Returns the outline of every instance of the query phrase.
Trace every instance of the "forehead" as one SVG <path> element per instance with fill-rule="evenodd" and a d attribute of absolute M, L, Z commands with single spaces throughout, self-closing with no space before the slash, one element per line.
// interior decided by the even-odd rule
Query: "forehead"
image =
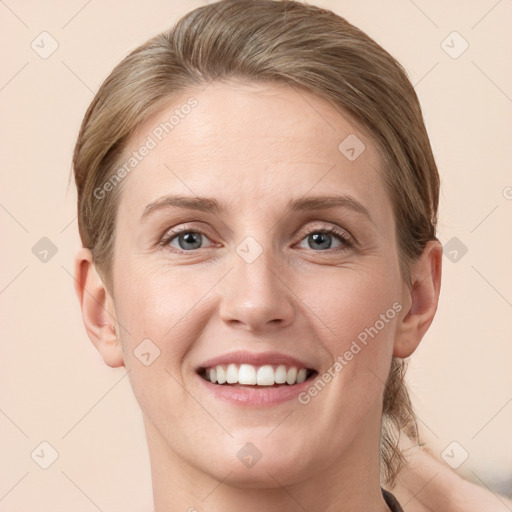
<path fill-rule="evenodd" d="M 124 181 L 120 209 L 129 207 L 141 214 L 146 205 L 167 193 L 218 197 L 224 203 L 230 203 L 235 207 L 267 201 L 288 203 L 289 199 L 312 193 L 349 193 L 367 204 L 367 208 L 385 219 L 390 212 L 390 204 L 383 187 L 381 160 L 375 145 L 365 131 L 323 99 L 294 87 L 278 84 L 212 83 L 205 87 L 192 88 L 171 99 L 168 104 L 144 123 L 132 137 L 124 156 L 124 161 L 144 146 L 149 147 L 137 161 Z"/>

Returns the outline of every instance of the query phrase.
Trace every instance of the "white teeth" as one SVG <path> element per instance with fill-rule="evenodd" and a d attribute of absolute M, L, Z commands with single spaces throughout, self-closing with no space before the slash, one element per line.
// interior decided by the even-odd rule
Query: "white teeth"
<path fill-rule="evenodd" d="M 287 373 L 287 378 L 286 380 L 289 385 L 291 385 L 295 383 L 296 382 L 297 374 L 297 369 L 293 367 L 289 369 Z"/>
<path fill-rule="evenodd" d="M 298 371 L 297 378 L 297 383 L 301 383 L 305 381 L 307 376 L 307 370 L 305 369 L 301 369 Z"/>
<path fill-rule="evenodd" d="M 267 386 L 274 385 L 274 371 L 271 365 L 264 365 L 258 369 L 257 374 L 257 384 L 261 386 Z"/>
<path fill-rule="evenodd" d="M 216 371 L 217 375 L 216 374 L 218 384 L 224 384 L 226 381 L 226 372 L 223 367 L 219 365 L 219 366 L 216 367 Z"/>
<path fill-rule="evenodd" d="M 286 382 L 287 376 L 287 371 L 285 365 L 279 365 L 276 370 L 275 372 L 274 379 L 276 384 L 283 384 Z"/>
<path fill-rule="evenodd" d="M 291 385 L 303 383 L 307 378 L 309 371 L 305 368 L 298 369 L 295 367 L 287 367 L 283 364 L 275 366 L 269 365 L 265 365 L 258 367 L 248 364 L 229 364 L 228 366 L 220 365 L 207 369 L 205 375 L 207 380 L 213 383 L 224 384 L 234 384 L 238 383 L 244 385 L 271 386 L 275 384 L 286 384 Z"/>
<path fill-rule="evenodd" d="M 238 383 L 238 374 L 239 374 L 237 365 L 233 364 L 229 364 L 227 368 L 226 376 L 226 380 L 228 384 Z"/>
<path fill-rule="evenodd" d="M 239 369 L 238 380 L 239 384 L 250 385 L 255 385 L 257 380 L 256 377 L 256 370 L 254 366 L 247 364 L 242 364 Z"/>

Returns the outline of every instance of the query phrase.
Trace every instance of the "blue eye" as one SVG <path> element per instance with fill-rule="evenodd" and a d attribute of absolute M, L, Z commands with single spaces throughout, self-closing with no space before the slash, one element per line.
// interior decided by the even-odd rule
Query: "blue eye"
<path fill-rule="evenodd" d="M 182 231 L 171 232 L 166 235 L 162 241 L 161 245 L 174 247 L 180 251 L 185 252 L 190 251 L 201 248 L 202 242 L 201 237 L 205 237 L 204 233 L 199 231 L 185 230 L 180 230 Z M 179 247 L 176 247 L 170 244 L 176 239 Z"/>
<path fill-rule="evenodd" d="M 324 229 L 317 229 L 312 231 L 303 238 L 303 240 L 308 240 L 308 248 L 314 249 L 327 250 L 332 248 L 332 240 L 333 238 L 337 239 L 340 243 L 335 249 L 341 246 L 341 250 L 348 248 L 352 245 L 349 235 L 332 227 Z"/>

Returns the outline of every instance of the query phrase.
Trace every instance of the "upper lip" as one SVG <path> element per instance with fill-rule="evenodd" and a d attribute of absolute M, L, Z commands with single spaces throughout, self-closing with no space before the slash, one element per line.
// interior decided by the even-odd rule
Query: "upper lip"
<path fill-rule="evenodd" d="M 278 365 L 282 364 L 291 367 L 304 368 L 314 370 L 315 368 L 310 364 L 288 355 L 281 353 L 272 351 L 262 352 L 234 351 L 204 361 L 199 368 L 209 368 L 221 365 L 226 365 L 231 363 L 238 364 L 249 364 L 254 366 L 273 365 Z"/>

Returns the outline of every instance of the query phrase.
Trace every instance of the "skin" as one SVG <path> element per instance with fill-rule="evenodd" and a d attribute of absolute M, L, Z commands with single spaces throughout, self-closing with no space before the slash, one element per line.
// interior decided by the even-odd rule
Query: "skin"
<path fill-rule="evenodd" d="M 156 512 L 186 510 L 213 511 L 311 511 L 389 511 L 380 493 L 379 446 L 383 391 L 392 356 L 407 357 L 414 351 L 434 318 L 440 290 L 442 245 L 431 241 L 412 267 L 412 291 L 400 277 L 392 204 L 383 186 L 380 154 L 367 133 L 323 100 L 285 85 L 214 83 L 205 88 L 190 89 L 149 120 L 133 136 L 128 153 L 141 146 L 151 130 L 193 95 L 199 104 L 143 159 L 124 181 L 117 219 L 113 274 L 114 289 L 109 291 L 94 267 L 89 249 L 79 250 L 75 265 L 76 287 L 87 333 L 109 366 L 125 366 L 144 419 L 151 462 Z M 241 407 L 211 397 L 195 371 L 207 359 L 236 350 L 255 352 L 278 351 L 306 361 L 322 375 L 362 331 L 376 322 L 397 301 L 403 308 L 306 406 L 296 399 L 268 407 Z M 140 221 L 146 205 L 169 193 L 216 198 L 227 210 L 217 214 L 171 207 L 159 210 Z M 289 200 L 326 194 L 350 194 L 369 211 L 371 219 L 346 207 L 296 212 L 287 209 Z M 175 237 L 166 248 L 157 244 L 172 227 L 203 233 L 201 248 L 178 254 L 191 246 Z M 349 134 L 355 134 L 367 147 L 355 161 L 349 161 L 337 148 Z M 159 348 L 160 356 L 149 366 L 142 365 L 133 351 L 147 337 Z M 250 264 L 235 251 L 247 236 L 252 236 L 262 248 L 262 254 Z M 334 226 L 358 241 L 351 247 L 335 236 L 327 235 L 327 250 L 310 235 Z M 263 457 L 249 469 L 236 456 L 247 442 L 254 443 Z"/>

